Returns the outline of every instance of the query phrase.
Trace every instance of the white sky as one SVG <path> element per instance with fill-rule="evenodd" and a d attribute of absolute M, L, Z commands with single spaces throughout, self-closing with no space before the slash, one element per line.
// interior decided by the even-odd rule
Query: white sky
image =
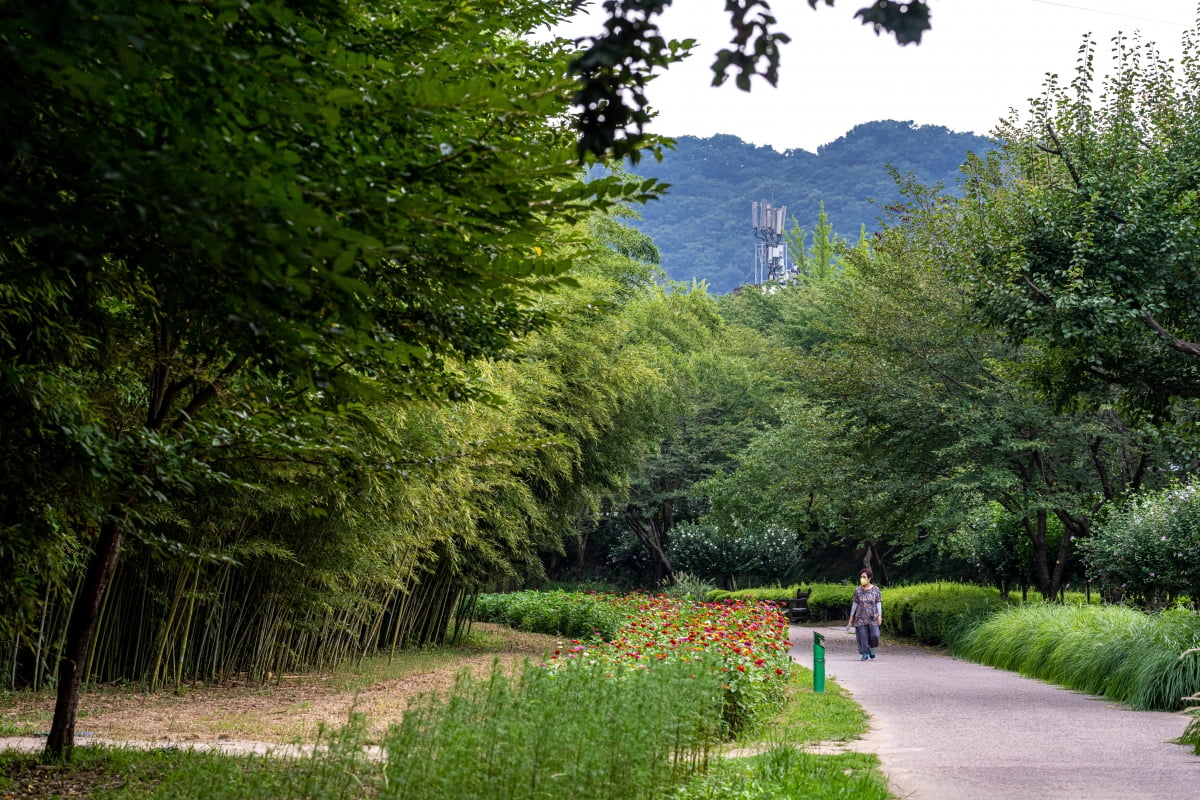
<path fill-rule="evenodd" d="M 647 95 L 660 113 L 650 130 L 667 136 L 731 134 L 754 144 L 811 151 L 836 139 L 858 123 L 884 119 L 908 120 L 986 135 L 1013 108 L 1025 112 L 1028 98 L 1039 94 L 1047 73 L 1053 72 L 1069 83 L 1084 33 L 1092 33 L 1097 44 L 1097 68 L 1108 64 L 1109 42 L 1119 32 L 1140 34 L 1142 39 L 1156 43 L 1163 56 L 1178 59 L 1182 35 L 1196 24 L 1197 0 L 930 0 L 933 27 L 918 45 L 898 46 L 890 35 L 877 36 L 852 15 L 871 0 L 837 0 L 834 7 L 810 8 L 806 0 L 770 0 L 779 28 L 793 38 L 783 49 L 778 89 L 756 78 L 750 94 L 737 89 L 732 78 L 721 88 L 712 88 L 710 68 L 715 52 L 725 46 L 732 34 L 722 0 L 676 0 L 659 25 L 666 38 L 699 40 L 693 56 L 653 81 Z M 559 32 L 572 37 L 599 33 L 602 18 L 572 22 Z"/>

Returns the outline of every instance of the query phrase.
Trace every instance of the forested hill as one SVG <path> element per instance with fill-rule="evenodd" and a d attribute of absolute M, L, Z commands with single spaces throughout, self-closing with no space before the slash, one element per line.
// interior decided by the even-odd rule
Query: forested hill
<path fill-rule="evenodd" d="M 912 172 L 925 184 L 939 180 L 952 187 L 967 152 L 983 152 L 991 148 L 989 139 L 936 126 L 917 126 L 910 122 L 878 121 L 859 125 L 840 138 L 819 148 L 816 154 L 797 149 L 781 153 L 768 146 L 755 146 L 729 134 L 709 138 L 681 137 L 660 163 L 646 158 L 632 170 L 641 176 L 657 178 L 672 185 L 668 195 L 641 208 L 643 219 L 636 225 L 655 240 L 662 252 L 664 267 L 672 279 L 689 281 L 694 277 L 708 281 L 712 292 L 721 294 L 753 279 L 755 240 L 751 223 L 751 202 L 765 198 L 775 206 L 785 205 L 803 229 L 813 230 L 822 201 L 835 234 L 855 242 L 864 223 L 870 231 L 877 228 L 883 205 L 900 197 L 887 165 L 905 173 Z"/>

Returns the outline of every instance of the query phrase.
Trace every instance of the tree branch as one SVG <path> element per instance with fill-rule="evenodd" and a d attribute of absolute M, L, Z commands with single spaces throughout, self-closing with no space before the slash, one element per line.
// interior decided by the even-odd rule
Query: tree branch
<path fill-rule="evenodd" d="M 1187 355 L 1200 357 L 1200 344 L 1183 340 L 1175 336 L 1168 331 L 1150 315 L 1144 315 L 1137 318 L 1141 323 L 1157 334 L 1173 349 Z"/>
<path fill-rule="evenodd" d="M 195 393 L 186 408 L 181 411 L 172 424 L 172 429 L 178 429 L 195 415 L 198 411 L 215 397 L 222 386 L 249 362 L 249 357 L 239 356 L 232 359 L 214 380 L 209 382 L 200 390 Z"/>
<path fill-rule="evenodd" d="M 1052 124 L 1053 123 L 1047 122 L 1045 127 L 1049 136 L 1056 146 L 1052 149 L 1040 144 L 1036 146 L 1043 151 L 1050 154 L 1059 156 L 1063 161 L 1067 168 L 1077 189 L 1081 188 L 1081 179 L 1074 165 L 1063 148 L 1060 140 Z"/>
<path fill-rule="evenodd" d="M 1030 289 L 1039 296 L 1042 300 L 1048 304 L 1052 304 L 1053 300 L 1051 296 L 1035 284 L 1032 281 L 1027 275 L 1022 274 L 1021 278 Z"/>

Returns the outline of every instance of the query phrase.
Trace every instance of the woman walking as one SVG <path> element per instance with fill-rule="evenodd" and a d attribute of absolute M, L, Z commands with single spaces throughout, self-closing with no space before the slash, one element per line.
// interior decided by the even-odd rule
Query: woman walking
<path fill-rule="evenodd" d="M 881 590 L 870 582 L 873 574 L 870 568 L 864 568 L 859 575 L 859 586 L 855 589 L 848 624 L 853 626 L 855 630 L 858 650 L 863 661 L 876 658 L 874 647 L 878 646 L 880 626 L 882 622 L 882 605 Z"/>

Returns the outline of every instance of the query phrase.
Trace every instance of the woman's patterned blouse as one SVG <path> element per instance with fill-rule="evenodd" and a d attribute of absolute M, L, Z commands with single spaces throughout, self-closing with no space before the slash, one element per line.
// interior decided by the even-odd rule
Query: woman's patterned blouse
<path fill-rule="evenodd" d="M 853 598 L 855 605 L 852 624 L 858 626 L 876 623 L 877 609 L 881 603 L 881 591 L 879 587 L 874 585 L 869 588 L 859 586 L 855 588 Z"/>

